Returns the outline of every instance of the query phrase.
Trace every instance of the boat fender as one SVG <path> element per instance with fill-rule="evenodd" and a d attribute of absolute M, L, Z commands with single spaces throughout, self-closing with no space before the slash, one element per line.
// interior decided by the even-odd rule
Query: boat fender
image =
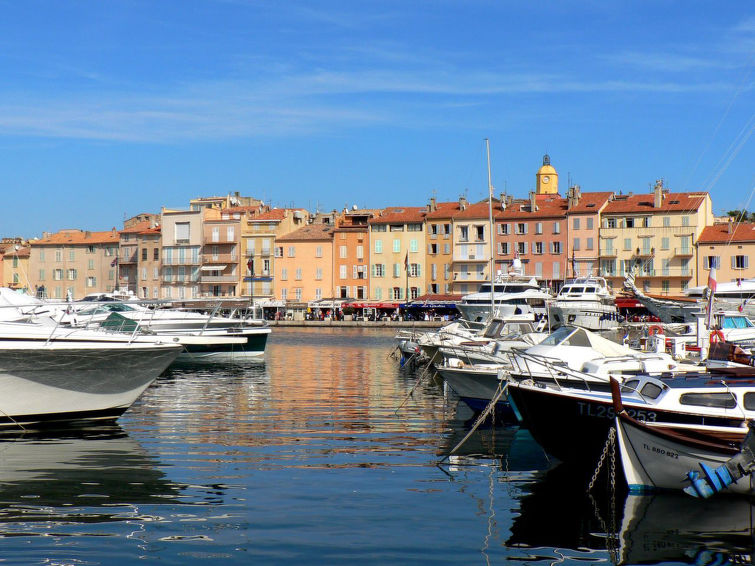
<path fill-rule="evenodd" d="M 663 328 L 659 325 L 651 325 L 648 329 L 648 335 L 651 336 L 658 334 L 663 334 L 664 332 Z"/>
<path fill-rule="evenodd" d="M 684 488 L 684 492 L 694 497 L 707 498 L 721 491 L 744 476 L 752 474 L 755 469 L 755 424 L 750 421 L 748 433 L 739 452 L 725 463 L 717 468 L 712 468 L 700 461 L 703 476 L 697 470 L 688 471 L 687 478 L 691 481 L 690 485 Z"/>
<path fill-rule="evenodd" d="M 711 345 L 712 344 L 720 342 L 725 342 L 725 338 L 723 332 L 719 329 L 717 329 L 710 333 L 709 340 Z"/>

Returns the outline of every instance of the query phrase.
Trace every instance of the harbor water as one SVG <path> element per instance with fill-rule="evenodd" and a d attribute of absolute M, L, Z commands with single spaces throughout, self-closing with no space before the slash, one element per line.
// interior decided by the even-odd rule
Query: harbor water
<path fill-rule="evenodd" d="M 587 487 L 597 461 L 575 471 L 550 460 L 523 428 L 484 423 L 454 455 L 447 456 L 471 428 L 475 416 L 436 378 L 423 379 L 410 398 L 406 399 L 424 369 L 404 366 L 392 355 L 394 330 L 378 328 L 276 328 L 270 336 L 264 362 L 235 366 L 187 366 L 170 368 L 115 425 L 67 433 L 8 436 L 0 439 L 0 527 L 3 564 L 208 564 L 440 564 L 719 564 L 752 562 L 754 510 L 749 501 L 723 497 L 702 502 L 682 495 L 627 496 L 607 461 L 589 494 Z"/>

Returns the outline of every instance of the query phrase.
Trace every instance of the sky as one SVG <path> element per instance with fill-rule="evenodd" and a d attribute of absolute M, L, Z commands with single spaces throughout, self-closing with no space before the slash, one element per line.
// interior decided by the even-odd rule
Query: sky
<path fill-rule="evenodd" d="M 368 1 L 154 0 L 0 0 L 0 192 L 4 204 L 0 235 L 33 238 L 62 229 L 109 230 L 138 213 L 188 207 L 189 198 L 240 193 L 279 207 L 292 206 L 323 211 L 347 207 L 425 206 L 433 196 L 439 201 L 486 199 L 488 191 L 485 139 L 489 140 L 493 192 L 527 198 L 546 152 L 558 172 L 562 196 L 571 181 L 585 191 L 648 192 L 658 178 L 673 192 L 709 191 L 716 215 L 737 208 L 755 209 L 755 152 L 752 135 L 755 124 L 755 4 L 751 1 L 639 1 L 577 0 L 566 2 L 487 0 Z"/>

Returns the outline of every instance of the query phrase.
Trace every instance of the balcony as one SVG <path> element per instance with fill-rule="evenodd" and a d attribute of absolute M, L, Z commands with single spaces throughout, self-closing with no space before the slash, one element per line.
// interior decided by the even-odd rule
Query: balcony
<path fill-rule="evenodd" d="M 230 254 L 203 254 L 203 262 L 206 264 L 233 264 L 238 263 L 238 256 Z"/>
<path fill-rule="evenodd" d="M 138 255 L 136 252 L 132 254 L 125 254 L 119 257 L 119 260 L 120 264 L 133 264 L 137 263 L 138 259 Z"/>
<path fill-rule="evenodd" d="M 642 249 L 638 247 L 635 250 L 632 255 L 637 258 L 649 258 L 655 255 L 655 248 L 646 249 Z"/>
<path fill-rule="evenodd" d="M 170 258 L 163 257 L 161 261 L 161 265 L 166 266 L 196 266 L 202 263 L 199 258 L 180 258 L 174 257 Z"/>
<path fill-rule="evenodd" d="M 219 275 L 221 276 L 206 275 L 202 274 L 200 278 L 201 283 L 215 284 L 220 283 L 237 283 L 239 280 L 237 276 L 229 275 Z"/>
<path fill-rule="evenodd" d="M 613 248 L 609 249 L 600 249 L 599 252 L 599 256 L 605 258 L 613 258 L 617 257 L 617 250 Z"/>
<path fill-rule="evenodd" d="M 693 256 L 693 252 L 692 248 L 688 247 L 683 247 L 681 248 L 674 248 L 674 256 L 679 257 L 691 257 Z"/>

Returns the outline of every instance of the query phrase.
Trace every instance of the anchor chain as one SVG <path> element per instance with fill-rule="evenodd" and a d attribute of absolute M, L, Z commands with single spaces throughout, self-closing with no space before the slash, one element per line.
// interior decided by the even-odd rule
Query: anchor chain
<path fill-rule="evenodd" d="M 592 491 L 595 483 L 605 462 L 606 457 L 609 453 L 609 449 L 611 451 L 610 460 L 610 464 L 613 469 L 609 471 L 612 471 L 610 480 L 613 488 L 615 487 L 615 446 L 616 430 L 612 427 L 609 431 L 608 437 L 605 444 L 596 468 L 588 486 L 588 491 Z"/>

